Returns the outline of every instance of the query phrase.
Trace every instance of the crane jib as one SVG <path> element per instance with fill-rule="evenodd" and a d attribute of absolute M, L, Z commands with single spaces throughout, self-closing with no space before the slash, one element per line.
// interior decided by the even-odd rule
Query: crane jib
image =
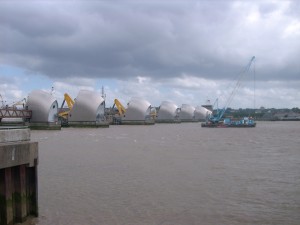
<path fill-rule="evenodd" d="M 218 105 L 218 97 L 216 100 L 214 104 L 214 108 L 217 103 L 217 112 L 215 115 L 213 114 L 210 115 L 208 119 L 210 122 L 214 123 L 218 123 L 221 119 L 232 101 L 238 89 L 241 85 L 241 81 L 244 75 L 249 72 L 250 69 L 252 64 L 255 59 L 255 56 L 253 56 L 245 68 L 240 74 L 234 87 L 229 97 L 226 101 L 226 103 L 222 110 L 219 110 Z"/>

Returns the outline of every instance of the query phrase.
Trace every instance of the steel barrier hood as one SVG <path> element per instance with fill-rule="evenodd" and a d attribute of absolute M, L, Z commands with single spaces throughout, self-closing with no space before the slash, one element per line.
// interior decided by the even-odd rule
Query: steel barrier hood
<path fill-rule="evenodd" d="M 197 106 L 195 110 L 195 119 L 199 121 L 204 120 L 206 119 L 208 115 L 212 114 L 212 112 L 204 107 L 202 106 Z"/>
<path fill-rule="evenodd" d="M 179 114 L 179 118 L 182 120 L 192 120 L 194 119 L 194 115 L 195 107 L 192 106 L 187 104 L 182 104 L 181 109 Z"/>
<path fill-rule="evenodd" d="M 175 104 L 171 102 L 167 101 L 163 101 L 160 106 L 157 115 L 157 120 L 175 120 L 178 116 L 178 106 Z"/>
<path fill-rule="evenodd" d="M 132 98 L 130 102 L 127 104 L 127 108 L 124 117 L 121 119 L 126 120 L 130 120 L 135 121 L 140 120 L 138 121 L 145 120 L 150 116 L 151 110 L 151 104 L 147 101 L 143 99 L 136 98 Z"/>
<path fill-rule="evenodd" d="M 78 94 L 78 95 L 75 99 L 75 103 L 68 116 L 68 120 L 71 122 L 95 122 L 104 121 L 105 119 L 104 115 L 105 105 L 105 101 L 101 96 L 101 94 L 95 91 L 83 90 L 81 90 Z"/>
<path fill-rule="evenodd" d="M 30 93 L 29 93 L 27 101 L 26 106 L 28 110 L 32 110 L 32 116 L 30 121 L 33 122 L 57 122 L 58 105 L 57 101 L 50 93 L 40 90 L 35 90 Z"/>

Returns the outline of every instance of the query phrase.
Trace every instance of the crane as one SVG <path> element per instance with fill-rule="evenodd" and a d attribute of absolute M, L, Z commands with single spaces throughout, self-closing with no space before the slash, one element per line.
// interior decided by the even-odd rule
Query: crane
<path fill-rule="evenodd" d="M 24 109 L 26 102 L 26 98 L 23 98 L 23 99 L 12 104 L 13 105 L 9 106 L 14 108 L 19 105 L 23 106 Z"/>
<path fill-rule="evenodd" d="M 66 120 L 68 116 L 69 112 L 70 112 L 74 105 L 74 100 L 68 95 L 70 94 L 65 93 L 64 95 L 64 99 L 62 103 L 61 108 L 60 107 L 61 112 L 58 113 L 59 117 L 61 117 Z M 65 103 L 66 102 L 68 106 L 68 110 L 64 111 L 62 111 L 62 110 Z"/>
<path fill-rule="evenodd" d="M 217 111 L 215 114 L 211 114 L 208 118 L 208 120 L 212 123 L 219 123 L 219 122 L 223 116 L 226 110 L 232 101 L 238 89 L 241 85 L 241 82 L 244 75 L 249 72 L 250 68 L 252 64 L 255 59 L 255 57 L 254 55 L 246 66 L 244 70 L 239 74 L 238 79 L 232 91 L 223 108 L 224 109 L 219 110 L 218 105 L 218 97 L 216 100 L 213 107 L 215 108 L 215 105 L 217 105 Z"/>
<path fill-rule="evenodd" d="M 118 99 L 115 99 L 114 102 L 114 104 L 112 108 L 114 108 L 114 106 L 116 106 L 118 110 L 120 116 L 123 116 L 125 114 L 126 110 L 125 108 Z"/>

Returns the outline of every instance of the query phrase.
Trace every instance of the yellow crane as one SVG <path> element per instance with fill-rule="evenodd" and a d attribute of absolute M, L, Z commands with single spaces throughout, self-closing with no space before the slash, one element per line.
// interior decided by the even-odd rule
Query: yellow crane
<path fill-rule="evenodd" d="M 125 114 L 126 110 L 125 108 L 118 99 L 115 99 L 114 102 L 113 109 L 115 105 L 116 106 L 118 110 L 120 116 L 123 116 Z"/>
<path fill-rule="evenodd" d="M 60 107 L 61 112 L 58 113 L 59 117 L 63 117 L 61 118 L 66 119 L 68 118 L 69 111 L 70 112 L 73 107 L 75 102 L 74 101 L 66 92 L 64 95 L 64 99 L 62 103 L 61 108 Z M 68 110 L 64 111 L 62 111 L 63 107 L 65 103 L 66 102 L 68 106 Z"/>
<path fill-rule="evenodd" d="M 152 107 L 150 112 L 150 116 L 154 121 L 156 119 L 157 113 L 156 108 L 154 107 Z"/>

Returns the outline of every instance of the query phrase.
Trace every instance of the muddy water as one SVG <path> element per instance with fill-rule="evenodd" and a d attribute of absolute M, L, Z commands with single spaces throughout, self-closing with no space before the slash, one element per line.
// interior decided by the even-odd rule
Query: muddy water
<path fill-rule="evenodd" d="M 157 124 L 153 126 L 112 126 L 107 129 L 79 129 L 67 128 L 60 131 L 32 131 L 32 140 L 39 141 L 39 219 L 31 220 L 29 224 L 48 225 L 88 224 L 95 225 L 101 224 L 108 225 L 188 225 L 199 224 L 203 225 L 268 224 L 300 224 L 300 122 L 259 122 L 256 128 L 221 128 L 217 129 L 201 128 L 200 123 L 172 124 Z"/>

